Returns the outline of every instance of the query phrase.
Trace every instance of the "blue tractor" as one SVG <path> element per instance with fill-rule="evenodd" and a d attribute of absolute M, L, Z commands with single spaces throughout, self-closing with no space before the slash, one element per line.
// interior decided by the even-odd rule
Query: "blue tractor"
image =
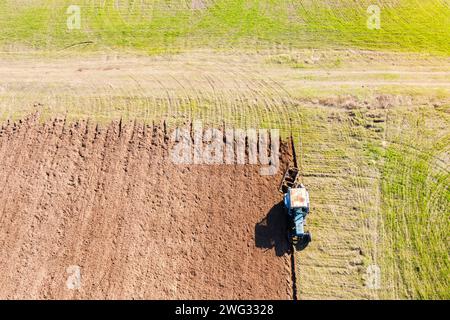
<path fill-rule="evenodd" d="M 280 190 L 284 195 L 284 206 L 288 219 L 288 230 L 287 234 L 289 242 L 298 250 L 303 250 L 312 240 L 310 232 L 305 232 L 304 227 L 306 223 L 306 217 L 309 213 L 309 194 L 303 184 L 298 181 L 299 177 L 299 170 L 295 167 L 291 167 L 286 170 L 280 186 Z"/>

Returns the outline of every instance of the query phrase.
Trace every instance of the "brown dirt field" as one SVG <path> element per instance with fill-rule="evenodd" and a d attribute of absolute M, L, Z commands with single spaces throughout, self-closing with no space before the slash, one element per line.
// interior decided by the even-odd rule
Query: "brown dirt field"
<path fill-rule="evenodd" d="M 4 124 L 0 132 L 0 252 L 0 299 L 63 299 L 144 299 L 291 299 L 293 295 L 290 260 L 285 239 L 282 216 L 277 205 L 282 198 L 277 189 L 282 172 L 270 177 L 261 176 L 257 165 L 174 165 L 169 158 L 170 143 L 161 127 L 134 123 L 120 124 L 116 122 L 102 128 L 85 121 L 70 123 L 60 118 L 41 124 L 34 115 L 20 122 Z M 66 268 L 73 265 L 81 267 L 81 289 L 69 290 L 65 284 L 69 275 Z M 290 150 L 285 150 L 283 164 L 290 158 Z"/>

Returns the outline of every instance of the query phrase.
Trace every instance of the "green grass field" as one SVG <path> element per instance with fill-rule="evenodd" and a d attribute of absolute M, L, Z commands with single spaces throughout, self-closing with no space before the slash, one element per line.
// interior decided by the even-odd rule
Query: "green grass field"
<path fill-rule="evenodd" d="M 450 298 L 450 263 L 448 238 L 450 227 L 448 209 L 450 205 L 450 192 L 449 187 L 450 177 L 447 159 L 450 143 L 448 110 L 433 110 L 429 108 L 415 108 L 413 112 L 409 110 L 396 110 L 389 113 L 386 136 L 387 146 L 371 149 L 371 154 L 380 160 L 383 229 L 384 227 L 383 252 L 383 276 L 387 289 L 384 294 L 388 298 L 445 299 Z"/>
<path fill-rule="evenodd" d="M 287 48 L 338 47 L 428 52 L 439 54 L 450 54 L 450 44 L 448 37 L 450 26 L 450 8 L 447 0 L 413 0 L 379 1 L 381 29 L 367 29 L 367 21 L 370 15 L 366 10 L 373 1 L 361 1 L 339 0 L 335 1 L 241 0 L 195 1 L 103 0 L 88 1 L 83 0 L 36 0 L 28 2 L 4 1 L 0 5 L 0 31 L 0 45 L 21 45 L 26 48 L 57 50 L 88 41 L 93 42 L 84 49 L 101 50 L 105 48 L 137 50 L 150 54 L 154 53 L 206 47 L 213 48 L 264 48 L 277 46 Z M 81 30 L 68 30 L 66 24 L 68 16 L 66 12 L 69 5 L 79 5 L 81 9 Z"/>

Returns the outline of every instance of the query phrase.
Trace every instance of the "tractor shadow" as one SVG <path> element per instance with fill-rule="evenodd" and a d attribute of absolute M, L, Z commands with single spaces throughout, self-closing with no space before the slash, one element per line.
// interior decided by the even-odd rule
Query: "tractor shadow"
<path fill-rule="evenodd" d="M 282 256 L 291 251 L 289 242 L 288 242 L 286 233 L 287 231 L 287 219 L 284 210 L 284 203 L 281 201 L 270 209 L 266 217 L 255 225 L 255 244 L 257 248 L 271 249 L 274 248 L 276 256 Z"/>

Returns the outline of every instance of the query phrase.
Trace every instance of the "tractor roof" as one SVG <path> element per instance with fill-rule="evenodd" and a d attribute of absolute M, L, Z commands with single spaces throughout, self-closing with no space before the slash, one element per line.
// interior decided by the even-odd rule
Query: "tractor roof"
<path fill-rule="evenodd" d="M 296 208 L 307 207 L 309 202 L 309 196 L 307 191 L 306 188 L 290 188 L 289 191 L 290 204 L 291 208 Z"/>

